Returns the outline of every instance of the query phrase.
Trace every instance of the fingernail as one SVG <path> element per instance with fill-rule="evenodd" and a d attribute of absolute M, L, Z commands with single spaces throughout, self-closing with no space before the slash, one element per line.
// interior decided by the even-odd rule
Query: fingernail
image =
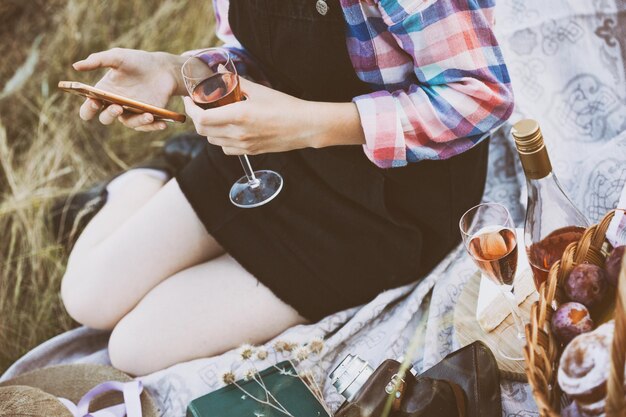
<path fill-rule="evenodd" d="M 119 110 L 121 109 L 115 108 L 113 109 L 111 109 L 110 112 L 113 116 L 117 116 L 121 115 L 123 111 Z"/>
<path fill-rule="evenodd" d="M 91 102 L 91 108 L 94 110 L 99 110 L 100 107 L 98 103 L 94 102 Z"/>
<path fill-rule="evenodd" d="M 158 127 L 160 130 L 164 130 L 167 127 L 165 123 L 160 123 Z"/>

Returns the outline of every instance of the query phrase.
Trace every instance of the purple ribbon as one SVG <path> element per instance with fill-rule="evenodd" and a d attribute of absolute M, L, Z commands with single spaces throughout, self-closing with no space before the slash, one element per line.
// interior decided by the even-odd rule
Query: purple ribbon
<path fill-rule="evenodd" d="M 86 393 L 76 405 L 67 399 L 59 398 L 60 402 L 65 405 L 74 417 L 142 417 L 140 395 L 143 390 L 143 386 L 141 381 L 136 380 L 124 383 L 115 381 L 104 382 L 98 385 Z M 94 398 L 100 395 L 112 391 L 123 392 L 124 403 L 93 412 L 89 413 L 89 405 Z"/>

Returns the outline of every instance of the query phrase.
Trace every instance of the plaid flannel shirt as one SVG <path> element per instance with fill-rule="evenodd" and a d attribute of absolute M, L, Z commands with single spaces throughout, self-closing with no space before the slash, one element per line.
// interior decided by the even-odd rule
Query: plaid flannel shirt
<path fill-rule="evenodd" d="M 513 96 L 508 72 L 492 29 L 494 0 L 340 0 L 346 23 L 346 39 L 348 51 L 357 76 L 371 87 L 372 93 L 352 98 L 358 109 L 366 141 L 364 151 L 371 161 L 383 168 L 397 167 L 427 159 L 446 159 L 466 151 L 484 138 L 484 134 L 497 127 L 511 115 L 513 107 Z M 264 82 L 264 77 L 252 58 L 235 38 L 227 22 L 229 0 L 213 0 L 217 23 L 217 35 L 239 62 L 238 70 L 260 82 Z"/>

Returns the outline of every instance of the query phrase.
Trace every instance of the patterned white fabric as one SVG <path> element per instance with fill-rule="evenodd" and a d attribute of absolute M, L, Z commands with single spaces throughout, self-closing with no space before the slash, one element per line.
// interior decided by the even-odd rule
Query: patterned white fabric
<path fill-rule="evenodd" d="M 608 211 L 616 207 L 626 180 L 626 58 L 626 2 L 622 0 L 593 0 L 587 1 L 565 0 L 500 0 L 496 9 L 496 30 L 512 79 L 516 103 L 514 113 L 500 133 L 511 141 L 510 125 L 523 117 L 530 117 L 539 121 L 556 174 L 573 201 L 594 224 Z M 520 164 L 515 163 L 520 185 L 525 183 Z M 526 204 L 525 190 L 522 186 L 521 203 Z"/>
<path fill-rule="evenodd" d="M 557 174 L 573 200 L 594 222 L 616 205 L 626 178 L 626 82 L 624 62 L 626 55 L 626 2 L 622 0 L 499 0 L 496 10 L 496 32 L 511 71 L 517 106 L 512 122 L 526 115 L 540 121 Z M 418 332 L 420 341 L 414 367 L 419 371 L 431 366 L 459 346 L 455 341 L 452 323 L 454 306 L 475 267 L 461 248 L 457 248 L 421 283 L 383 293 L 366 306 L 334 314 L 316 324 L 292 328 L 279 338 L 305 342 L 316 336 L 327 337 L 327 347 L 315 367 L 330 406 L 336 408 L 341 400 L 327 381 L 328 374 L 347 353 L 357 353 L 376 367 L 383 359 L 403 357 L 412 334 Z M 183 417 L 189 401 L 221 386 L 220 374 L 237 364 L 237 353 L 229 352 L 223 355 L 180 364 L 141 379 L 156 399 L 163 417 Z M 80 328 L 50 340 L 27 354 L 3 375 L 5 379 L 31 369 L 53 364 L 79 362 L 108 363 L 106 348 L 108 334 Z M 510 123 L 492 138 L 490 150 L 490 165 L 484 200 L 501 202 L 509 207 L 518 225 L 522 223 L 525 203 L 523 177 L 509 134 Z M 503 415 L 511 417 L 538 416 L 528 384 L 502 381 Z M 280 356 L 270 354 L 270 360 L 280 360 Z M 258 363 L 259 370 L 270 364 Z"/>

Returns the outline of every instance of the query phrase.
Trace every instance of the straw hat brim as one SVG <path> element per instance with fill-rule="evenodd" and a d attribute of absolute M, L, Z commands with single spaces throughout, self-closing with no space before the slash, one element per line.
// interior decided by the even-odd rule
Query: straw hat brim
<path fill-rule="evenodd" d="M 73 417 L 71 412 L 54 396 L 44 392 L 37 388 L 32 387 L 15 385 L 11 386 L 0 387 L 0 417 Z"/>
<path fill-rule="evenodd" d="M 128 375 L 110 366 L 90 364 L 72 364 L 68 365 L 59 365 L 27 372 L 12 379 L 0 383 L 0 387 L 17 386 L 27 386 L 37 388 L 55 397 L 62 397 L 76 403 L 91 389 L 102 382 L 111 381 L 127 382 L 133 380 Z M 94 411 L 107 407 L 123 403 L 123 395 L 118 392 L 110 392 L 97 397 L 92 403 L 90 410 Z M 144 388 L 141 398 L 143 417 L 158 417 L 157 409 Z"/>

